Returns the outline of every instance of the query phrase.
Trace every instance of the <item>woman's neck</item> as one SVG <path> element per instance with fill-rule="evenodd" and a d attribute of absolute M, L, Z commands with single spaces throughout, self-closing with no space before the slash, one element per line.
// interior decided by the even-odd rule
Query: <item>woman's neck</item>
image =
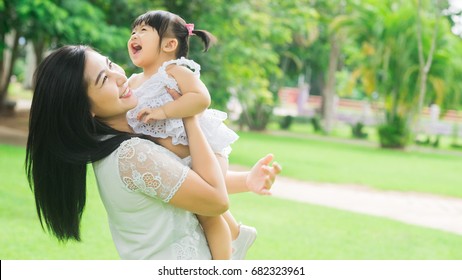
<path fill-rule="evenodd" d="M 128 122 L 125 114 L 122 114 L 122 115 L 109 118 L 102 120 L 104 123 L 116 130 L 129 133 L 133 133 L 133 129 L 128 125 Z"/>

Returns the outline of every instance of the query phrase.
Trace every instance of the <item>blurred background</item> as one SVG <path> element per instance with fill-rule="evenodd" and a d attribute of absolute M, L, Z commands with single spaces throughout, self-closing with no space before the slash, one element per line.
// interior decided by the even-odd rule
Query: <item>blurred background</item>
<path fill-rule="evenodd" d="M 126 45 L 131 32 L 131 23 L 139 15 L 149 10 L 160 9 L 176 13 L 199 29 L 208 30 L 218 38 L 218 43 L 205 54 L 199 39 L 192 37 L 189 57 L 202 65 L 201 76 L 212 96 L 212 107 L 229 113 L 229 125 L 241 135 L 233 149 L 230 160 L 234 167 L 250 166 L 267 152 L 273 152 L 284 167 L 283 176 L 308 184 L 333 184 L 341 188 L 365 188 L 369 191 L 410 193 L 422 196 L 435 196 L 460 203 L 462 196 L 462 77 L 462 0 L 177 0 L 1 0 L 0 5 L 0 127 L 5 127 L 0 148 L 0 223 L 11 231 L 0 242 L 0 258 L 85 258 L 117 258 L 104 219 L 104 211 L 96 194 L 91 195 L 84 226 L 86 242 L 65 247 L 58 245 L 41 231 L 23 170 L 24 144 L 27 133 L 28 107 L 32 98 L 32 78 L 36 66 L 51 50 L 66 44 L 85 44 L 91 46 L 124 68 L 128 76 L 139 71 L 130 61 Z M 410 225 L 386 219 L 303 203 L 244 194 L 233 198 L 232 211 L 245 222 L 258 228 L 261 234 L 248 257 L 256 259 L 462 259 L 462 230 L 450 232 Z M 436 208 L 462 215 L 462 209 L 442 202 Z M 95 189 L 94 180 L 90 173 L 90 189 Z"/>
<path fill-rule="evenodd" d="M 137 16 L 150 9 L 164 9 L 180 15 L 189 22 L 195 22 L 196 28 L 209 30 L 219 39 L 219 43 L 207 53 L 202 53 L 200 41 L 192 39 L 190 57 L 203 65 L 203 78 L 212 93 L 213 107 L 230 112 L 233 119 L 238 119 L 241 126 L 254 130 L 264 130 L 270 121 L 276 121 L 285 129 L 298 122 L 310 122 L 316 131 L 331 135 L 339 122 L 348 124 L 354 137 L 365 138 L 370 125 L 377 130 L 379 144 L 388 147 L 404 147 L 412 143 L 439 146 L 443 136 L 445 146 L 459 147 L 461 94 L 462 50 L 460 17 L 462 1 L 433 0 L 396 1 L 360 0 L 287 0 L 221 1 L 91 0 L 3 0 L 0 4 L 0 55 L 1 63 L 0 102 L 3 111 L 12 106 L 8 94 L 11 83 L 30 90 L 34 68 L 50 50 L 65 44 L 86 44 L 95 48 L 125 68 L 128 75 L 139 70 L 132 65 L 127 54 L 126 43 L 130 35 L 131 23 Z"/>

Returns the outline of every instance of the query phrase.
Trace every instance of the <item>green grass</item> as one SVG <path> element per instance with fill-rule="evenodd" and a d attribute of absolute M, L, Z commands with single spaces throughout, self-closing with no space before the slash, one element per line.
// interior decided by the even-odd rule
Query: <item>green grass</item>
<path fill-rule="evenodd" d="M 435 259 L 462 259 L 462 236 L 431 229 L 408 225 L 387 219 L 358 214 L 270 197 L 262 197 L 251 194 L 239 194 L 231 197 L 231 210 L 236 218 L 246 224 L 254 226 L 259 230 L 258 240 L 248 253 L 248 259 Z M 97 193 L 96 184 L 91 171 L 88 177 L 88 199 L 82 222 L 82 243 L 60 244 L 41 229 L 35 210 L 32 194 L 27 185 L 23 170 L 24 148 L 0 145 L 0 168 L 1 172 L 0 191 L 0 224 L 2 231 L 0 242 L 0 259 L 117 259 L 118 257 L 110 236 L 105 211 Z M 243 135 L 240 142 L 247 142 L 247 137 Z M 250 135 L 250 140 L 257 136 Z M 289 169 L 285 165 L 285 173 Z M 238 147 L 232 152 L 237 153 Z"/>
<path fill-rule="evenodd" d="M 255 226 L 258 230 L 258 237 L 255 243 L 247 255 L 247 259 L 303 259 L 340 260 L 353 259 L 357 260 L 376 259 L 462 259 L 462 236 L 405 224 L 391 220 L 323 207 L 269 197 L 261 197 L 251 194 L 239 194 L 232 196 L 231 210 L 234 216 L 245 224 Z"/>
<path fill-rule="evenodd" d="M 441 154 L 415 151 L 401 151 L 380 149 L 372 146 L 357 145 L 320 139 L 301 138 L 284 136 L 272 136 L 265 134 L 246 132 L 241 132 L 239 140 L 234 144 L 230 159 L 232 164 L 251 166 L 257 158 L 271 152 L 276 155 L 276 160 L 283 165 L 283 175 L 307 181 L 358 184 L 388 190 L 393 190 L 423 192 L 458 197 L 462 197 L 462 178 L 460 171 L 462 167 L 462 157 L 458 155 Z"/>
<path fill-rule="evenodd" d="M 84 243 L 70 242 L 66 244 L 61 244 L 43 231 L 38 220 L 34 203 L 33 194 L 29 188 L 24 173 L 24 149 L 10 146 L 0 145 L 0 168 L 1 172 L 0 191 L 0 223 L 2 230 L 0 241 L 0 259 L 117 259 L 118 255 L 113 245 L 109 231 L 104 208 L 99 198 L 94 180 L 89 176 L 91 182 L 88 187 L 88 198 L 82 224 L 82 236 Z"/>

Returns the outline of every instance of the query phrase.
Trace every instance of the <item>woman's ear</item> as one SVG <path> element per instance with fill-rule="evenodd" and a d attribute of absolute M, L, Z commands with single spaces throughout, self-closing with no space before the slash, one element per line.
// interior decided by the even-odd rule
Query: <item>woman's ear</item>
<path fill-rule="evenodd" d="M 162 50 L 165 52 L 172 52 L 176 51 L 176 50 L 178 46 L 178 40 L 174 38 L 165 38 L 162 45 Z"/>

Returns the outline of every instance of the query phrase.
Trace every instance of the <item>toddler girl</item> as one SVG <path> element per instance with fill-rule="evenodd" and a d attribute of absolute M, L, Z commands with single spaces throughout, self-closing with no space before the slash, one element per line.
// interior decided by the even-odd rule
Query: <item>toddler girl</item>
<path fill-rule="evenodd" d="M 150 11 L 138 17 L 132 25 L 132 34 L 128 42 L 128 49 L 131 60 L 137 66 L 142 68 L 144 72 L 131 76 L 129 82 L 130 87 L 137 96 L 139 101 L 137 107 L 127 113 L 128 122 L 135 132 L 152 136 L 155 141 L 183 158 L 189 156 L 188 141 L 183 124 L 182 118 L 200 114 L 201 127 L 225 174 L 228 167 L 228 156 L 231 150 L 230 145 L 239 138 L 236 134 L 222 123 L 227 117 L 226 113 L 217 110 L 207 109 L 210 104 L 210 96 L 206 87 L 199 78 L 200 66 L 192 60 L 186 59 L 188 53 L 190 36 L 197 35 L 203 41 L 206 52 L 216 39 L 206 30 L 194 30 L 194 24 L 187 24 L 183 19 L 176 15 L 165 11 Z M 221 216 L 213 217 L 197 216 L 204 230 L 211 252 L 213 259 L 243 259 L 247 250 L 255 240 L 256 229 L 242 225 L 238 225 L 229 212 Z M 182 96 L 174 101 L 171 95 L 167 92 L 167 88 L 174 90 Z M 268 190 L 262 188 L 251 190 L 261 194 L 268 194 Z M 238 232 L 237 239 L 232 242 L 232 232 Z"/>

